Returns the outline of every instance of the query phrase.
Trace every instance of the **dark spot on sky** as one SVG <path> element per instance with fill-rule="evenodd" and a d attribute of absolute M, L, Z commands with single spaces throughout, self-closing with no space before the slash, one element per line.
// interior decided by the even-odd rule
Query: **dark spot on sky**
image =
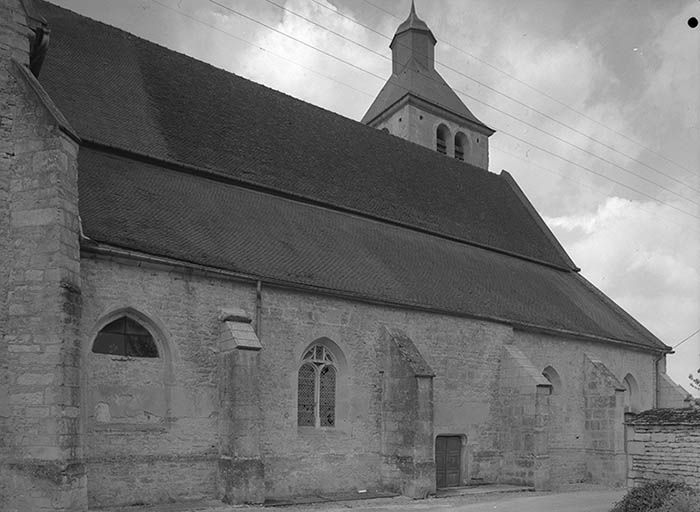
<path fill-rule="evenodd" d="M 692 28 L 696 28 L 698 25 L 698 20 L 696 17 L 692 17 L 688 19 L 688 25 Z"/>

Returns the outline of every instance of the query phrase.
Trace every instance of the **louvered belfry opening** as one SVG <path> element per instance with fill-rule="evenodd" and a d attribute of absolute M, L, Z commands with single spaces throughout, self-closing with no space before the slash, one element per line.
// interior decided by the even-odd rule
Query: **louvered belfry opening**
<path fill-rule="evenodd" d="M 316 344 L 309 348 L 305 354 L 298 375 L 298 426 L 321 427 L 334 427 L 336 422 L 335 414 L 336 394 L 336 381 L 337 371 L 334 359 L 330 351 L 324 345 Z"/>

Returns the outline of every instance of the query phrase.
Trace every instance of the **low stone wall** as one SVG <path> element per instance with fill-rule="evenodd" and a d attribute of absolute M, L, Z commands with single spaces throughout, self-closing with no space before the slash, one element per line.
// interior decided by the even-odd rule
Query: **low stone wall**
<path fill-rule="evenodd" d="M 627 478 L 628 487 L 640 486 L 649 481 L 664 480 L 684 482 L 700 490 L 700 409 L 690 408 L 678 409 L 653 409 L 636 415 L 626 414 L 627 438 L 627 459 L 628 463 Z"/>

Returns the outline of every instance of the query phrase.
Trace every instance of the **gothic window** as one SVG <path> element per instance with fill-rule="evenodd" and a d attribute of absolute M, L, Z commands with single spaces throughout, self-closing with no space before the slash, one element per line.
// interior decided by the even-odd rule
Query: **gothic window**
<path fill-rule="evenodd" d="M 131 357 L 157 358 L 159 356 L 157 347 L 151 333 L 144 327 L 136 321 L 126 316 L 124 316 L 105 326 L 98 334 L 93 344 L 92 351 L 95 353 Z"/>
<path fill-rule="evenodd" d="M 465 159 L 465 155 L 468 142 L 467 136 L 463 132 L 459 132 L 455 135 L 454 146 L 454 157 L 459 160 L 464 161 Z"/>
<path fill-rule="evenodd" d="M 298 426 L 324 427 L 335 427 L 336 381 L 337 368 L 333 356 L 327 348 L 320 344 L 315 344 L 307 350 L 303 358 L 302 364 L 298 372 Z"/>
<path fill-rule="evenodd" d="M 436 136 L 436 149 L 439 153 L 443 154 L 447 154 L 447 141 L 449 140 L 450 134 L 449 128 L 445 124 L 440 124 L 437 129 Z"/>

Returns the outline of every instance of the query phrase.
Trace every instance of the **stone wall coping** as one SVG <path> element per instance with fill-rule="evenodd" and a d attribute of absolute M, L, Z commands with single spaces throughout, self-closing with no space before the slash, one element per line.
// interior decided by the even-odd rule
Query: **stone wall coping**
<path fill-rule="evenodd" d="M 651 426 L 682 425 L 696 426 L 700 426 L 700 409 L 689 407 L 687 408 L 663 408 L 647 410 L 635 415 L 626 421 L 626 425 Z"/>

